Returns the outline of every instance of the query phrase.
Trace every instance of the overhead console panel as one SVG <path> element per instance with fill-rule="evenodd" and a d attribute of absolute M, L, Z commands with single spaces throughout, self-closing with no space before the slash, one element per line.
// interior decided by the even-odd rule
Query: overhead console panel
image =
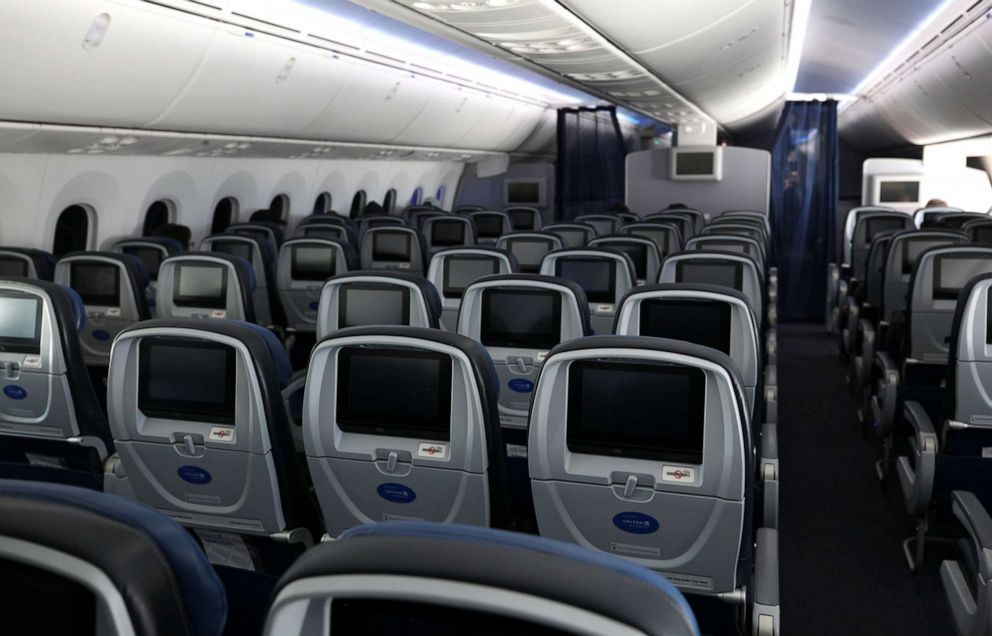
<path fill-rule="evenodd" d="M 580 103 L 586 97 L 562 85 L 560 91 L 544 78 L 531 83 L 522 70 L 515 76 L 460 59 L 459 47 L 444 41 L 441 56 L 432 45 L 408 41 L 388 33 L 388 19 L 341 0 L 330 0 L 317 6 L 291 1 L 275 3 L 256 0 L 4 0 L 3 21 L 8 36 L 0 41 L 0 59 L 12 61 L 0 67 L 0 121 L 96 126 L 150 130 L 489 151 L 515 151 L 526 142 L 529 151 L 546 153 L 554 139 L 545 131 L 557 105 Z"/>

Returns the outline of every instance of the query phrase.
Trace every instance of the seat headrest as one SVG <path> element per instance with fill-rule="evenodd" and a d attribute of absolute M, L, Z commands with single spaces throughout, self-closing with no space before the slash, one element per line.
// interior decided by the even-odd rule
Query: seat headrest
<path fill-rule="evenodd" d="M 262 264 L 274 262 L 276 257 L 275 248 L 269 241 L 264 240 L 260 240 L 255 237 L 242 234 L 230 233 L 219 233 L 207 236 L 201 244 L 201 249 L 210 242 L 219 241 L 231 241 L 247 243 L 258 247 L 262 258 Z M 214 249 L 209 252 L 215 253 Z"/>
<path fill-rule="evenodd" d="M 146 237 L 131 239 L 123 239 L 115 243 L 114 247 L 121 247 L 140 243 L 157 245 L 165 248 L 169 255 L 179 253 L 184 251 L 184 247 L 180 242 L 173 238 L 158 236 L 150 236 Z"/>
<path fill-rule="evenodd" d="M 591 612 L 629 626 L 651 636 L 695 635 L 700 631 L 687 601 L 664 576 L 616 556 L 536 536 L 457 524 L 398 521 L 360 526 L 347 531 L 334 542 L 322 544 L 302 555 L 277 584 L 277 593 L 295 581 L 316 577 L 370 574 L 432 578 L 502 589 L 548 600 Z"/>
<path fill-rule="evenodd" d="M 742 291 L 727 287 L 697 283 L 660 283 L 635 287 L 628 291 L 621 301 L 621 305 L 631 296 L 655 292 L 702 292 L 721 296 L 739 301 L 750 308 L 748 297 Z"/>
<path fill-rule="evenodd" d="M 192 232 L 188 226 L 176 224 L 165 224 L 155 229 L 149 236 L 154 236 L 170 238 L 174 240 L 180 244 L 184 250 L 188 249 L 189 244 L 192 237 Z"/>
<path fill-rule="evenodd" d="M 136 632 L 148 636 L 219 636 L 226 622 L 227 604 L 224 588 L 199 546 L 189 533 L 174 521 L 150 508 L 127 499 L 76 487 L 36 482 L 0 480 L 0 534 L 62 552 L 94 565 L 111 580 L 123 599 Z"/>
<path fill-rule="evenodd" d="M 435 252 L 433 258 L 460 254 L 471 255 L 488 255 L 508 258 L 514 271 L 518 270 L 519 266 L 515 256 L 507 250 L 493 246 L 479 245 L 466 245 L 440 249 Z"/>
<path fill-rule="evenodd" d="M 28 248 L 6 247 L 0 247 L 0 255 L 6 252 L 23 256 L 30 260 L 34 266 L 38 279 L 48 281 L 53 280 L 56 259 L 50 253 L 40 250 Z"/>
<path fill-rule="evenodd" d="M 443 302 L 435 286 L 422 276 L 405 272 L 389 270 L 357 270 L 336 275 L 328 279 L 325 283 L 351 278 L 364 277 L 372 277 L 381 279 L 385 282 L 394 281 L 398 283 L 412 284 L 419 290 L 426 303 L 431 323 L 434 328 L 438 328 L 440 319 L 443 309 Z"/>

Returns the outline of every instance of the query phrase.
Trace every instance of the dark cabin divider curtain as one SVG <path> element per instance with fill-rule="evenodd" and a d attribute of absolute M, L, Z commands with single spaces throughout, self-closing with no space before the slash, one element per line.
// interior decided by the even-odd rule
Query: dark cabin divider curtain
<path fill-rule="evenodd" d="M 827 264 L 834 252 L 835 211 L 839 188 L 839 177 L 837 122 L 837 101 L 830 100 L 823 102 L 787 102 L 777 129 L 772 154 L 771 191 L 771 222 L 773 226 L 778 269 L 778 315 L 780 320 L 799 321 L 822 317 L 824 309 Z"/>
<path fill-rule="evenodd" d="M 610 205 L 624 203 L 625 146 L 614 106 L 593 108 L 559 109 L 557 125 L 556 199 L 557 203 L 557 220 L 571 220 L 580 215 L 606 212 Z"/>

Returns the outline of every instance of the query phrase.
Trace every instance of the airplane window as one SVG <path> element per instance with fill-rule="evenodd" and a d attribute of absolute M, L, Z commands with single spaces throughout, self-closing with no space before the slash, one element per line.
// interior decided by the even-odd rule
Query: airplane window
<path fill-rule="evenodd" d="M 147 210 L 142 231 L 142 236 L 151 236 L 156 229 L 171 222 L 171 211 L 169 202 L 162 200 L 158 200 L 151 204 Z"/>
<path fill-rule="evenodd" d="M 284 221 L 289 210 L 290 204 L 289 197 L 285 194 L 279 194 L 274 197 L 269 207 L 269 211 L 275 216 Z"/>
<path fill-rule="evenodd" d="M 60 215 L 56 225 L 52 254 L 57 258 L 74 251 L 87 250 L 89 235 L 89 211 L 83 205 L 73 205 L 64 209 Z"/>
<path fill-rule="evenodd" d="M 438 188 L 435 194 L 435 198 L 437 202 L 439 207 L 444 207 L 444 199 L 446 192 L 445 186 L 441 185 Z"/>
<path fill-rule="evenodd" d="M 225 231 L 229 225 L 235 221 L 236 214 L 238 207 L 238 203 L 236 199 L 232 197 L 225 197 L 218 202 L 214 210 L 211 228 L 211 233 L 221 233 Z"/>
<path fill-rule="evenodd" d="M 392 213 L 396 198 L 396 190 L 391 188 L 387 192 L 384 198 L 383 207 L 386 213 L 388 214 Z"/>
<path fill-rule="evenodd" d="M 330 193 L 326 192 L 320 193 L 315 202 L 313 210 L 313 214 L 325 214 L 329 213 L 331 209 L 332 197 Z"/>
<path fill-rule="evenodd" d="M 409 204 L 412 205 L 418 205 L 421 201 L 423 194 L 423 188 L 418 186 L 413 192 Z"/>
<path fill-rule="evenodd" d="M 365 206 L 366 200 L 366 194 L 364 190 L 359 190 L 354 195 L 351 203 L 350 212 L 350 217 L 356 217 L 360 215 Z"/>

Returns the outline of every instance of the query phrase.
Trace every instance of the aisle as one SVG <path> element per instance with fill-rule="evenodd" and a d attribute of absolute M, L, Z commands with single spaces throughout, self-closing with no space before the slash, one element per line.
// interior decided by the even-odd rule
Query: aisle
<path fill-rule="evenodd" d="M 862 435 L 857 424 L 855 403 L 844 384 L 844 372 L 838 361 L 836 341 L 819 325 L 784 325 L 778 327 L 780 412 L 778 431 L 781 462 L 781 505 L 780 544 L 783 633 L 793 635 L 880 634 L 952 634 L 953 627 L 939 578 L 937 561 L 931 559 L 922 575 L 910 574 L 900 543 L 913 529 L 902 507 L 898 484 L 893 482 L 884 490 L 873 471 L 874 450 Z"/>

